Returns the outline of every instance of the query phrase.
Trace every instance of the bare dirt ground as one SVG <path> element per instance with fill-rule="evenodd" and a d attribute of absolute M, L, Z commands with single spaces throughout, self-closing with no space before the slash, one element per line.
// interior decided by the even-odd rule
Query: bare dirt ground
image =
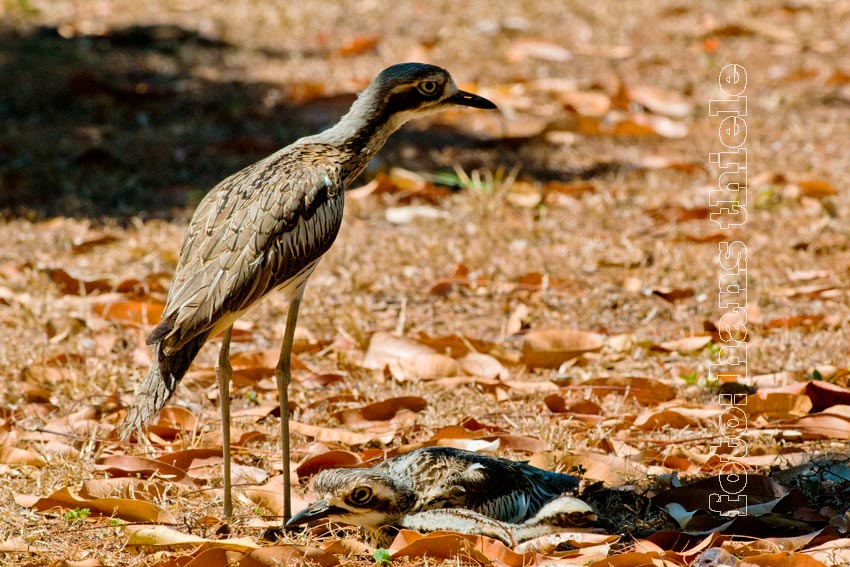
<path fill-rule="evenodd" d="M 532 564 L 550 558 L 576 564 L 691 563 L 705 547 L 720 547 L 757 565 L 848 563 L 850 396 L 847 382 L 850 195 L 845 180 L 850 156 L 850 2 L 445 2 L 441 1 L 281 2 L 166 0 L 5 0 L 0 6 L 0 307 L 2 394 L 0 398 L 0 554 L 4 565 L 178 565 L 273 564 L 273 560 L 364 565 L 375 562 L 350 534 L 288 534 L 268 557 L 251 550 L 276 517 L 281 466 L 273 375 L 287 305 L 273 295 L 237 325 L 234 397 L 237 476 L 236 520 L 221 527 L 220 437 L 213 365 L 220 341 L 207 344 L 148 444 L 120 444 L 112 433 L 151 359 L 143 338 L 157 320 L 192 207 L 216 181 L 294 140 L 332 124 L 378 71 L 400 61 L 426 61 L 449 69 L 460 85 L 495 100 L 503 112 L 456 111 L 408 125 L 391 140 L 349 197 L 340 236 L 311 279 L 299 317 L 293 441 L 302 499 L 311 501 L 310 480 L 325 452 L 325 466 L 361 462 L 425 443 L 455 444 L 583 474 L 585 493 L 603 519 L 595 533 L 574 534 L 567 545 L 513 554 L 473 538 L 394 549 L 396 564 Z M 722 97 L 718 74 L 730 62 L 747 70 L 747 224 L 724 230 L 710 220 L 709 192 L 719 181 L 707 155 L 724 149 L 708 102 Z M 707 370 L 727 355 L 718 303 L 719 245 L 736 239 L 746 244 L 746 311 L 748 384 L 759 390 L 739 406 L 748 427 L 734 430 L 742 445 L 717 448 L 729 433 L 718 394 L 737 391 Z M 734 521 L 709 509 L 705 498 L 733 462 L 754 475 L 744 494 L 766 507 Z M 669 503 L 697 513 L 688 521 Z M 709 483 L 677 491 L 678 482 Z"/>

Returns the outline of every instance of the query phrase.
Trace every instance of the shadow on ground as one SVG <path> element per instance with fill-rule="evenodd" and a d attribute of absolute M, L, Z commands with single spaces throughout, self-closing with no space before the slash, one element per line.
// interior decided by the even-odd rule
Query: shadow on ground
<path fill-rule="evenodd" d="M 205 79 L 235 47 L 176 26 L 133 26 L 111 31 L 107 36 L 62 37 L 55 28 L 41 27 L 30 31 L 0 30 L 0 77 L 5 86 L 0 93 L 0 212 L 35 218 L 58 215 L 84 217 L 171 217 L 192 205 L 220 179 L 304 135 L 314 133 L 333 123 L 349 107 L 354 95 L 314 99 L 298 105 L 290 101 L 277 85 Z M 424 131 L 404 130 L 395 136 L 366 173 L 367 177 L 390 164 L 430 171 L 449 168 L 446 156 L 467 168 L 522 163 L 526 174 L 545 179 L 595 175 L 595 171 L 572 173 L 535 168 L 517 141 L 481 141 L 443 126 Z M 262 53 L 266 57 L 292 57 L 287 53 Z M 298 57 L 324 57 L 319 53 L 302 53 Z"/>

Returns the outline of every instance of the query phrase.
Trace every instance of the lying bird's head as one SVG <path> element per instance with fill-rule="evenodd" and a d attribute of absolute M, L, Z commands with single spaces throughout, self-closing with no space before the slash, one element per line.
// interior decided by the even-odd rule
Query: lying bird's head
<path fill-rule="evenodd" d="M 286 524 L 286 528 L 301 525 L 314 520 L 324 519 L 373 529 L 394 524 L 410 510 L 416 499 L 415 494 L 411 490 L 382 472 L 372 469 L 355 469 L 331 469 L 320 472 L 316 479 L 315 488 L 318 500 L 295 515 Z"/>

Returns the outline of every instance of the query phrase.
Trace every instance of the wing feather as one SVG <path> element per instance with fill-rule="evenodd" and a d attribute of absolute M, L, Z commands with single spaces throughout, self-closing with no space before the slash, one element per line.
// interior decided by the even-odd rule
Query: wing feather
<path fill-rule="evenodd" d="M 335 238 L 341 222 L 343 203 L 343 182 L 327 147 L 298 146 L 287 148 L 238 172 L 221 182 L 200 203 L 189 225 L 164 312 L 162 325 L 170 325 L 170 331 L 161 339 L 166 354 L 181 347 L 193 338 L 212 331 L 220 321 L 244 312 L 266 294 L 293 278 L 306 279 Z"/>

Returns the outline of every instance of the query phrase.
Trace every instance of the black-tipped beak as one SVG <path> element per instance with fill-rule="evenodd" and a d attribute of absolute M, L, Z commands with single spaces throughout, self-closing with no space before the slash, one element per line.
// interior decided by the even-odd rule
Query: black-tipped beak
<path fill-rule="evenodd" d="M 326 500 L 320 500 L 302 510 L 289 519 L 285 524 L 286 528 L 302 525 L 314 520 L 322 519 L 334 515 L 338 514 L 344 510 L 337 507 L 329 505 Z"/>
<path fill-rule="evenodd" d="M 483 97 L 464 91 L 459 90 L 444 101 L 448 103 L 484 109 L 497 109 L 498 107 L 491 101 Z"/>

